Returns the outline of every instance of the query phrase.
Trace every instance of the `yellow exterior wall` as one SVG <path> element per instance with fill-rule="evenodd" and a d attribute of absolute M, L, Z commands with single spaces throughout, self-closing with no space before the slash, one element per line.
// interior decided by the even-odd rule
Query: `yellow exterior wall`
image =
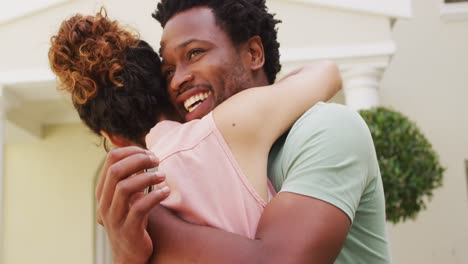
<path fill-rule="evenodd" d="M 105 154 L 104 150 L 96 145 L 99 141 L 91 132 L 82 125 L 77 124 L 47 127 L 45 131 L 45 138 L 39 141 L 5 146 L 4 181 L 4 254 L 0 258 L 0 263 L 7 264 L 38 263 L 51 264 L 73 263 L 80 264 L 93 263 L 93 246 L 94 214 L 93 210 L 94 184 L 94 176 Z"/>

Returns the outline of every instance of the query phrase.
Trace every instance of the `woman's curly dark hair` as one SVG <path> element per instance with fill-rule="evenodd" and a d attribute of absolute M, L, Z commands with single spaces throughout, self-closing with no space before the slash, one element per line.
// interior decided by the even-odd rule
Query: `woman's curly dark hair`
<path fill-rule="evenodd" d="M 84 123 L 94 132 L 99 135 L 101 130 L 111 135 L 118 135 L 144 146 L 142 139 L 155 124 L 160 115 L 169 105 L 160 69 L 161 63 L 159 56 L 147 43 L 131 32 L 122 28 L 118 23 L 107 18 L 106 11 L 102 10 L 94 16 L 84 16 L 77 14 L 62 23 L 57 34 L 51 38 L 51 46 L 48 53 L 51 69 L 58 77 L 61 84 L 59 88 L 70 93 L 75 107 Z"/>
<path fill-rule="evenodd" d="M 161 25 L 164 28 L 167 22 L 175 15 L 181 12 L 197 7 L 207 7 L 212 9 L 218 24 L 228 35 L 235 44 L 240 44 L 257 35 L 262 39 L 265 53 L 265 62 L 264 69 L 270 84 L 274 83 L 277 73 L 281 70 L 279 48 L 280 45 L 277 40 L 277 30 L 276 25 L 282 21 L 275 19 L 275 15 L 268 12 L 266 5 L 265 0 L 162 0 L 157 6 L 157 10 L 152 15 Z"/>

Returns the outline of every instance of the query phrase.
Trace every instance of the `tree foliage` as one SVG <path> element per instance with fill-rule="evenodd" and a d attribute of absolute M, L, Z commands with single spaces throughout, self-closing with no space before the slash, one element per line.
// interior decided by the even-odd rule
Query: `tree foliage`
<path fill-rule="evenodd" d="M 395 223 L 402 222 L 408 219 L 414 219 L 421 210 L 426 209 L 426 205 L 433 194 L 433 190 L 441 186 L 443 175 L 445 169 L 440 165 L 438 157 L 430 143 L 420 131 L 415 124 L 402 114 L 382 107 L 378 107 L 370 110 L 363 110 L 359 112 L 368 125 L 374 141 L 382 177 L 385 192 L 386 204 L 386 216 L 388 221 Z"/>

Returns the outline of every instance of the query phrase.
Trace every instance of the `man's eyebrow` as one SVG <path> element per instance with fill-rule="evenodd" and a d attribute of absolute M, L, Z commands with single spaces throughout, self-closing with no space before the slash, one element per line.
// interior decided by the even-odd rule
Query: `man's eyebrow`
<path fill-rule="evenodd" d="M 194 42 L 206 42 L 206 41 L 198 39 L 193 38 L 191 39 L 190 39 L 178 45 L 176 49 L 182 49 Z"/>
<path fill-rule="evenodd" d="M 192 38 L 180 44 L 176 47 L 176 50 L 183 49 L 187 46 L 194 42 L 198 42 L 207 43 L 207 41 L 199 39 L 193 38 Z M 159 51 L 161 58 L 164 51 L 164 47 L 162 45 L 159 50 Z"/>

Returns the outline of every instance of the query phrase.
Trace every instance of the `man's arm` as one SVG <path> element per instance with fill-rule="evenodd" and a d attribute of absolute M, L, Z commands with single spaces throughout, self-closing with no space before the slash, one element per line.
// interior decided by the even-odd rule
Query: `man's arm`
<path fill-rule="evenodd" d="M 359 114 L 342 106 L 322 104 L 311 109 L 292 127 L 287 139 L 287 145 L 282 150 L 283 155 L 278 157 L 280 170 L 286 178 L 279 194 L 266 206 L 258 226 L 255 241 L 215 229 L 188 224 L 172 218 L 162 211 L 151 213 L 149 222 L 150 234 L 156 243 L 156 263 L 194 263 L 333 263 L 341 250 L 356 212 L 364 190 L 369 180 L 367 171 L 369 159 L 374 150 L 369 131 Z"/>
<path fill-rule="evenodd" d="M 345 240 L 350 225 L 350 221 L 346 214 L 339 209 L 330 204 L 320 200 L 296 194 L 284 192 L 277 195 L 266 207 L 259 224 L 255 241 L 244 237 L 213 228 L 194 225 L 181 220 L 162 207 L 154 209 L 150 216 L 150 236 L 156 239 L 155 258 L 151 263 L 223 263 L 227 264 L 252 263 L 269 263 L 274 264 L 295 263 L 299 264 L 324 263 L 333 263 Z"/>

